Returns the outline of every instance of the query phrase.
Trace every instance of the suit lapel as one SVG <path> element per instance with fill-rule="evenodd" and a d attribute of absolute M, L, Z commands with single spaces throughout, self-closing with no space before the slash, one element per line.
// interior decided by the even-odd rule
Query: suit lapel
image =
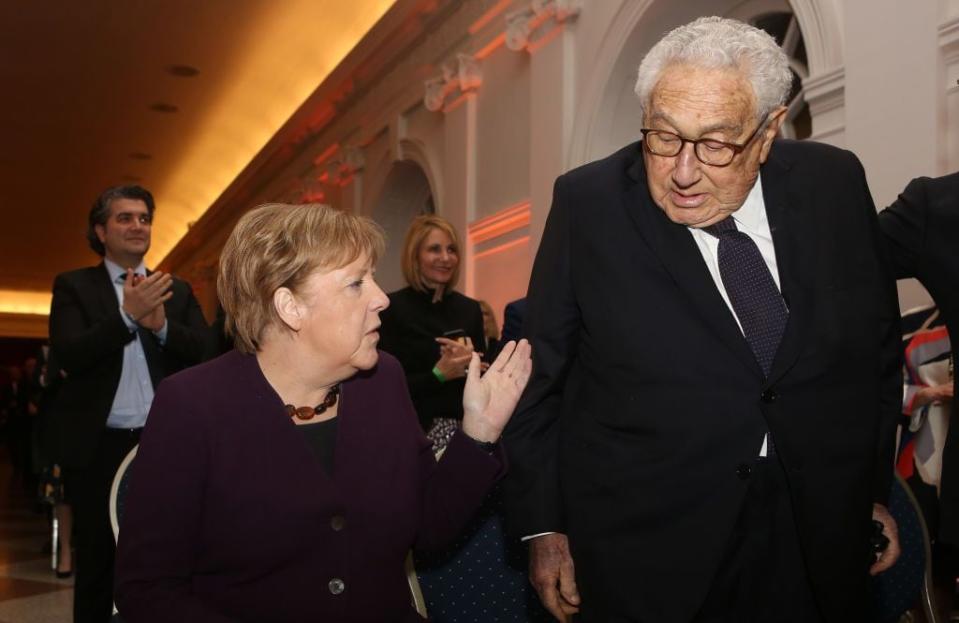
<path fill-rule="evenodd" d="M 792 366 L 801 352 L 814 302 L 814 290 L 811 284 L 813 253 L 803 253 L 803 241 L 815 240 L 814 223 L 808 210 L 804 210 L 796 195 L 788 193 L 789 163 L 776 156 L 775 144 L 769 159 L 761 168 L 764 202 L 774 244 L 782 293 L 789 309 L 789 318 L 768 379 L 770 384 L 782 377 Z"/>
<path fill-rule="evenodd" d="M 107 315 L 117 309 L 119 305 L 119 300 L 117 296 L 115 288 L 105 264 L 101 262 L 96 268 L 93 274 L 94 290 L 101 305 L 103 315 Z"/>
<path fill-rule="evenodd" d="M 649 195 L 642 158 L 637 149 L 637 159 L 627 172 L 631 182 L 624 194 L 624 207 L 635 225 L 640 235 L 658 257 L 680 291 L 688 300 L 691 308 L 695 310 L 717 338 L 726 346 L 743 365 L 756 375 L 762 376 L 762 372 L 732 314 L 718 290 L 698 248 L 691 234 L 686 227 L 670 221 L 660 208 L 654 204 Z"/>

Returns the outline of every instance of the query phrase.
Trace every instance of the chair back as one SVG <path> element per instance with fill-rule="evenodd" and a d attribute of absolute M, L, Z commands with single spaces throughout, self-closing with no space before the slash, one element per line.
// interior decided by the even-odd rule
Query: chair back
<path fill-rule="evenodd" d="M 935 605 L 932 585 L 930 537 L 918 502 L 904 479 L 896 472 L 889 498 L 888 509 L 897 523 L 899 540 L 902 553 L 893 567 L 873 578 L 875 618 L 876 623 L 895 623 L 909 610 L 917 605 L 923 610 L 927 623 L 936 623 L 940 621 Z"/>
<path fill-rule="evenodd" d="M 137 453 L 137 446 L 134 446 L 123 460 L 118 468 L 112 483 L 109 500 L 109 512 L 111 525 L 115 541 L 118 537 L 119 529 L 119 524 L 122 517 L 123 509 L 123 502 L 129 483 L 130 468 Z"/>

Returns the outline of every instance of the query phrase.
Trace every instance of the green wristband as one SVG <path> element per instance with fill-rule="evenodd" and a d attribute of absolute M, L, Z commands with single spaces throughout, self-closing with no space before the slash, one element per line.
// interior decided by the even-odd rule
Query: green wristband
<path fill-rule="evenodd" d="M 433 374 L 437 379 L 441 383 L 446 383 L 446 378 L 442 373 L 436 365 L 432 369 Z"/>

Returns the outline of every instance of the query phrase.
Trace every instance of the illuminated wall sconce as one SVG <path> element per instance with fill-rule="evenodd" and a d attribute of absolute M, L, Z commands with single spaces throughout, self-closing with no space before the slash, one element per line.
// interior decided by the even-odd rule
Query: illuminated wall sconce
<path fill-rule="evenodd" d="M 521 51 L 528 48 L 531 34 L 541 25 L 551 19 L 557 24 L 561 24 L 577 16 L 581 10 L 581 0 L 531 0 L 529 7 L 508 13 L 505 17 L 506 23 L 505 43 L 508 49 L 515 51 Z"/>
<path fill-rule="evenodd" d="M 482 73 L 480 65 L 472 56 L 460 53 L 456 55 L 455 64 L 445 63 L 442 68 L 442 75 L 424 82 L 425 92 L 423 102 L 428 111 L 434 112 L 442 110 L 449 96 L 456 93 L 463 94 L 477 90 L 482 85 Z"/>

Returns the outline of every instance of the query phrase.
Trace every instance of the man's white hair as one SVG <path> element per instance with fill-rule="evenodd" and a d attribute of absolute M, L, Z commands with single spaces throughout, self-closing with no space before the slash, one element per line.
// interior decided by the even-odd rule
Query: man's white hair
<path fill-rule="evenodd" d="M 752 86 L 755 95 L 758 119 L 763 119 L 775 108 L 785 103 L 791 87 L 793 78 L 786 55 L 771 36 L 762 30 L 737 20 L 713 16 L 701 18 L 673 30 L 654 45 L 640 64 L 635 90 L 644 111 L 648 111 L 652 91 L 664 69 L 674 64 L 686 64 L 706 68 L 728 68 L 740 70 Z"/>

